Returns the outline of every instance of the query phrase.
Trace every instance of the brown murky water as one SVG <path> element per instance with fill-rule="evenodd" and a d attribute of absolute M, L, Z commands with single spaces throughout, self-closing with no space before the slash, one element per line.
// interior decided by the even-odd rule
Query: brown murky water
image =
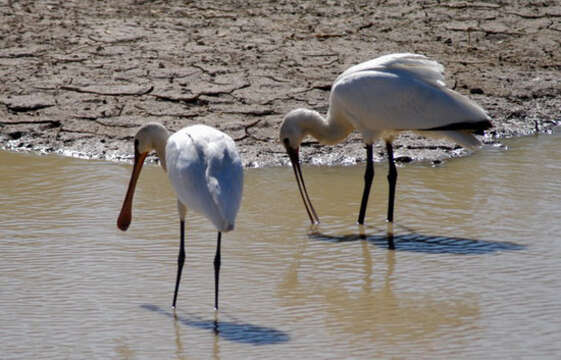
<path fill-rule="evenodd" d="M 518 139 L 507 142 L 509 149 L 486 149 L 471 157 L 447 162 L 442 166 L 412 165 L 400 168 L 396 209 L 396 251 L 389 251 L 385 242 L 386 166 L 378 165 L 367 217 L 366 240 L 360 240 L 355 223 L 362 189 L 363 168 L 304 168 L 304 174 L 322 223 L 315 233 L 311 231 L 290 168 L 247 170 L 244 196 L 236 231 L 223 236 L 220 313 L 213 314 L 213 259 L 216 236 L 209 222 L 194 213 L 188 216 L 187 260 L 175 318 L 170 308 L 178 247 L 178 228 L 175 201 L 164 172 L 157 166 L 144 167 L 135 199 L 133 223 L 127 233 L 114 226 L 130 173 L 131 165 L 0 152 L 0 348 L 4 359 L 100 358 L 104 359 L 271 358 L 495 358 L 559 358 L 561 354 L 561 160 L 558 135 Z"/>

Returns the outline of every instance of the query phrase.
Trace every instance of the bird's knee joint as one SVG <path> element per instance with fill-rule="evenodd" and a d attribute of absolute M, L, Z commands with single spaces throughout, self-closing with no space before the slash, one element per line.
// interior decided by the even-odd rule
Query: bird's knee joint
<path fill-rule="evenodd" d="M 181 252 L 180 253 L 178 257 L 178 265 L 182 266 L 185 260 L 185 253 Z"/>

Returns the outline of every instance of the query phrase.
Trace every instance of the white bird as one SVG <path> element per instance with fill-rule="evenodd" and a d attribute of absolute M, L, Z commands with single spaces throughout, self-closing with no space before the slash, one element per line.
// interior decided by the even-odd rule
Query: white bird
<path fill-rule="evenodd" d="M 387 148 L 389 167 L 388 179 L 389 185 L 389 196 L 387 222 L 392 223 L 397 172 L 394 161 L 392 142 L 400 131 L 412 130 L 422 135 L 433 137 L 446 137 L 465 147 L 473 149 L 481 145 L 479 141 L 472 133 L 482 134 L 483 130 L 493 127 L 489 117 L 481 107 L 466 97 L 446 87 L 443 75 L 444 67 L 439 63 L 419 54 L 404 53 L 387 55 L 350 67 L 336 79 L 331 89 L 327 118 L 322 117 L 318 112 L 306 109 L 296 109 L 291 111 L 284 117 L 280 130 L 280 140 L 285 147 L 291 161 L 299 189 L 310 220 L 314 224 L 319 223 L 319 219 L 308 196 L 299 162 L 299 147 L 305 136 L 310 135 L 323 144 L 333 144 L 343 141 L 355 128 L 360 132 L 367 149 L 365 182 L 358 220 L 358 224 L 363 224 L 371 185 L 374 175 L 372 152 L 373 144 L 379 139 L 384 139 Z"/>
<path fill-rule="evenodd" d="M 185 231 L 185 220 L 187 209 L 191 209 L 207 217 L 213 224 L 218 232 L 216 253 L 214 261 L 215 279 L 215 309 L 218 309 L 219 272 L 221 263 L 221 233 L 233 230 L 242 195 L 243 179 L 243 170 L 241 161 L 232 138 L 216 129 L 203 125 L 195 125 L 184 128 L 170 136 L 166 128 L 158 123 L 147 123 L 139 129 L 135 136 L 134 145 L 135 157 L 133 169 L 128 188 L 117 223 L 118 228 L 124 231 L 128 229 L 132 216 L 132 204 L 135 187 L 145 158 L 151 150 L 155 150 L 160 160 L 161 166 L 168 174 L 169 179 L 176 193 L 180 224 L 180 243 L 177 274 L 172 307 L 175 308 L 185 255 L 184 243 Z"/>

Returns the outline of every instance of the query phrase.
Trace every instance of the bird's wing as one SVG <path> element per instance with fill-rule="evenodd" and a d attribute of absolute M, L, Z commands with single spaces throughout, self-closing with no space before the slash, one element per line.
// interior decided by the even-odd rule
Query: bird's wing
<path fill-rule="evenodd" d="M 216 212 L 212 199 L 208 191 L 206 183 L 206 165 L 202 156 L 194 141 L 185 128 L 177 132 L 169 137 L 166 147 L 166 159 L 168 176 L 179 200 L 190 209 L 207 216 Z"/>
<path fill-rule="evenodd" d="M 241 202 L 243 183 L 243 169 L 240 157 L 236 150 L 234 141 L 230 137 L 223 133 L 219 133 L 216 140 L 209 143 L 205 150 L 207 154 L 207 167 L 206 171 L 207 185 L 210 193 L 217 207 L 220 211 L 225 221 L 223 232 L 234 229 L 235 219 Z"/>
<path fill-rule="evenodd" d="M 396 54 L 391 54 L 379 57 L 356 65 L 349 68 L 345 71 L 335 80 L 336 84 L 340 79 L 352 74 L 364 71 L 380 71 L 389 72 L 398 71 L 403 73 L 406 72 L 409 76 L 434 85 L 445 85 L 444 80 L 444 67 L 438 62 L 429 59 L 424 55 L 408 53 L 400 53 Z"/>
<path fill-rule="evenodd" d="M 344 115 L 364 136 L 371 132 L 378 132 L 388 130 L 460 130 L 469 129 L 474 124 L 481 122 L 489 123 L 489 118 L 483 109 L 466 97 L 442 85 L 429 82 L 412 71 L 395 70 L 390 71 L 366 70 L 352 72 L 340 78 L 334 85 L 331 95 L 331 106 L 335 106 L 335 111 Z"/>
<path fill-rule="evenodd" d="M 243 180 L 243 171 L 240 158 L 236 151 L 233 140 L 226 135 L 213 128 L 202 125 L 196 125 L 182 129 L 170 137 L 166 149 L 166 159 L 168 170 L 168 175 L 180 201 L 189 208 L 207 216 L 219 231 L 227 231 L 233 229 L 235 218 L 240 205 Z"/>

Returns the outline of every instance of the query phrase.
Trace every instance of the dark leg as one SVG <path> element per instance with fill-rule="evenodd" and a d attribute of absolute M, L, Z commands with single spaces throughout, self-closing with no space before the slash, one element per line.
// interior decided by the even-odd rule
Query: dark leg
<path fill-rule="evenodd" d="M 217 243 L 217 247 L 214 261 L 215 277 L 215 310 L 218 310 L 218 304 L 219 282 L 219 274 L 221 262 L 221 232 L 218 232 Z"/>
<path fill-rule="evenodd" d="M 180 245 L 178 259 L 178 266 L 177 273 L 176 282 L 173 301 L 172 307 L 175 308 L 180 281 L 183 267 L 185 259 L 184 240 L 185 232 L 185 221 L 181 219 L 180 224 Z"/>
<path fill-rule="evenodd" d="M 363 225 L 365 216 L 368 199 L 372 183 L 374 176 L 374 169 L 372 157 L 373 157 L 373 144 L 367 144 L 366 147 L 367 152 L 366 167 L 364 178 L 365 183 L 358 220 L 358 224 Z"/>
<path fill-rule="evenodd" d="M 386 142 L 386 147 L 388 155 L 389 169 L 388 176 L 387 176 L 389 184 L 389 196 L 387 218 L 387 222 L 393 222 L 394 201 L 395 197 L 395 190 L 397 178 L 397 172 L 393 156 L 393 148 L 391 142 Z"/>
<path fill-rule="evenodd" d="M 387 233 L 386 237 L 388 242 L 388 247 L 390 250 L 394 250 L 395 248 L 394 237 L 393 226 L 393 222 L 387 222 Z"/>

